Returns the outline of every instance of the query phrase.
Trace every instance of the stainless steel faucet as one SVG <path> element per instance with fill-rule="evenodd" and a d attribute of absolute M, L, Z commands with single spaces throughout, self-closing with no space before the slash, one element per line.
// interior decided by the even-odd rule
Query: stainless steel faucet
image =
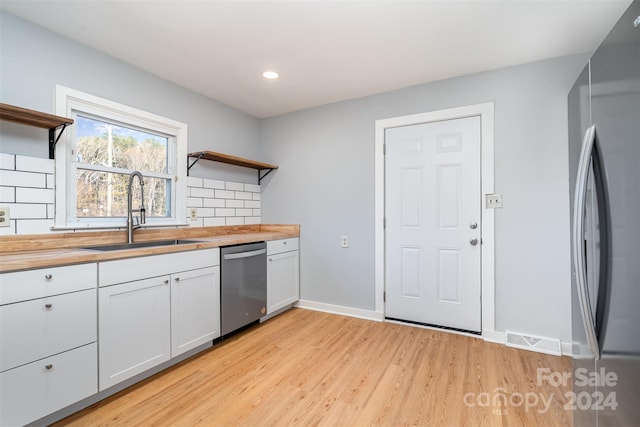
<path fill-rule="evenodd" d="M 145 211 L 144 202 L 144 183 L 142 174 L 138 171 L 133 171 L 130 175 L 128 186 L 128 203 L 127 208 L 128 214 L 127 221 L 128 243 L 131 244 L 133 243 L 133 230 L 141 227 L 141 225 L 146 223 Z M 134 179 L 137 175 L 140 184 L 141 192 L 141 205 L 140 209 L 132 209 L 132 186 Z M 139 221 L 137 225 L 133 224 L 133 212 L 140 212 Z"/>

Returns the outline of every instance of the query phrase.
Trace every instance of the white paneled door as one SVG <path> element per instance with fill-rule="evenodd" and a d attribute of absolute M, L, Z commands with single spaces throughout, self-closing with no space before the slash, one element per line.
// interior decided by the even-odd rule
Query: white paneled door
<path fill-rule="evenodd" d="M 386 129 L 385 138 L 386 149 L 385 162 L 385 204 L 386 296 L 385 317 L 479 332 L 481 332 L 481 166 L 480 162 L 481 144 L 480 116 L 469 117 Z"/>

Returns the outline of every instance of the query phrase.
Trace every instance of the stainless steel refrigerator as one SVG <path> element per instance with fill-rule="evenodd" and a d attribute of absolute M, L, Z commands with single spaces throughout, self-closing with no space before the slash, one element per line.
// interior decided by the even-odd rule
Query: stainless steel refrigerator
<path fill-rule="evenodd" d="M 568 404 L 574 408 L 574 426 L 640 426 L 640 0 L 635 0 L 590 59 L 569 94 L 569 153 L 572 205 L 572 249 L 573 391 Z"/>

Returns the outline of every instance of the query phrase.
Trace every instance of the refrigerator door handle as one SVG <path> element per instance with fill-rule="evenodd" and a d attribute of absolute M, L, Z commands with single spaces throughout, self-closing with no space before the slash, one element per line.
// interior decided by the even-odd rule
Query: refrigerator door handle
<path fill-rule="evenodd" d="M 587 183 L 594 148 L 596 133 L 595 125 L 591 125 L 585 133 L 578 168 L 574 201 L 574 217 L 572 234 L 573 256 L 573 262 L 576 278 L 577 291 L 581 314 L 589 346 L 596 359 L 600 360 L 600 350 L 598 340 L 596 333 L 595 324 L 592 314 L 592 307 L 587 287 L 586 272 L 586 254 L 584 242 L 584 220 Z"/>

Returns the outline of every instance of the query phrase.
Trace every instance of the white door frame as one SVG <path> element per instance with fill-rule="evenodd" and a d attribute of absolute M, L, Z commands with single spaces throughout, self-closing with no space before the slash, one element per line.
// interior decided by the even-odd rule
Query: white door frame
<path fill-rule="evenodd" d="M 494 210 L 485 208 L 484 195 L 494 193 L 494 102 L 480 104 L 386 119 L 376 120 L 375 127 L 375 311 L 383 321 L 385 313 L 383 296 L 385 288 L 385 232 L 384 227 L 385 197 L 385 165 L 384 152 L 385 130 L 389 128 L 476 116 L 481 117 L 481 192 L 482 198 L 481 243 L 481 288 L 482 336 L 488 340 L 496 340 L 495 323 L 495 267 Z"/>

